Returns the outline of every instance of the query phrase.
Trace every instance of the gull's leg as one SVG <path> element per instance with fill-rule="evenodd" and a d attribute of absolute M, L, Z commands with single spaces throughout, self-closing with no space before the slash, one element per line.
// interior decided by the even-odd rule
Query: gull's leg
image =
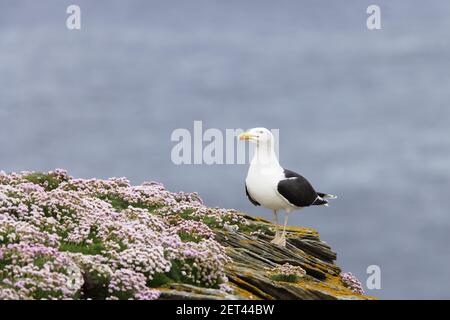
<path fill-rule="evenodd" d="M 277 243 L 280 237 L 280 234 L 278 222 L 278 215 L 277 210 L 273 210 L 274 216 L 274 222 L 276 231 L 274 239 L 270 242 L 274 243 Z"/>
<path fill-rule="evenodd" d="M 286 229 L 288 222 L 289 215 L 289 211 L 287 209 L 286 212 L 284 222 L 283 231 L 280 238 L 279 245 L 280 245 L 284 247 L 286 246 Z"/>

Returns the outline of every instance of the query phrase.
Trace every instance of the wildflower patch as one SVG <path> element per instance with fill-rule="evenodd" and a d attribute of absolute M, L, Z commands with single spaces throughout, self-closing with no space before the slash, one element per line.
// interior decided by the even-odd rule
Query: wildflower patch
<path fill-rule="evenodd" d="M 206 207 L 196 193 L 174 193 L 166 190 L 162 184 L 155 182 L 147 182 L 139 186 L 132 186 L 125 178 L 97 179 L 75 179 L 62 169 L 45 173 L 27 172 L 6 174 L 0 171 L 0 299 L 158 299 L 160 292 L 157 288 L 172 282 L 178 282 L 229 291 L 228 280 L 225 274 L 225 265 L 230 262 L 223 246 L 214 239 L 213 228 L 222 227 L 229 229 L 248 228 L 248 222 L 233 210 Z"/>

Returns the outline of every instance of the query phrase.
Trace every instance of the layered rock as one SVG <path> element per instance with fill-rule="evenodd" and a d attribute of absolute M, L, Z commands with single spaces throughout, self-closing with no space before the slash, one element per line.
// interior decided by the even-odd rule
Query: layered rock
<path fill-rule="evenodd" d="M 227 254 L 233 261 L 226 266 L 226 271 L 233 293 L 225 293 L 221 291 L 177 284 L 173 284 L 167 289 L 162 290 L 161 298 L 170 299 L 298 299 L 306 300 L 327 299 L 372 299 L 372 297 L 365 296 L 353 291 L 342 282 L 340 268 L 333 263 L 337 256 L 326 243 L 320 240 L 319 235 L 315 230 L 309 228 L 287 227 L 287 244 L 285 248 L 271 244 L 272 235 L 262 234 L 250 234 L 245 232 L 220 230 L 215 230 L 216 240 L 226 247 Z M 275 280 L 271 271 L 285 264 L 299 266 L 306 271 L 305 275 L 289 281 Z M 253 225 L 265 230 L 273 230 L 273 224 L 261 218 L 257 218 L 247 215 L 242 215 Z"/>

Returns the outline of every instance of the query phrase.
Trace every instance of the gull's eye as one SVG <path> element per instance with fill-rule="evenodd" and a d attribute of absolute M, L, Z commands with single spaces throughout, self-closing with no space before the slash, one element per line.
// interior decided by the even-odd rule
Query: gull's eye
<path fill-rule="evenodd" d="M 261 134 L 265 133 L 263 131 L 259 131 L 260 135 Z"/>

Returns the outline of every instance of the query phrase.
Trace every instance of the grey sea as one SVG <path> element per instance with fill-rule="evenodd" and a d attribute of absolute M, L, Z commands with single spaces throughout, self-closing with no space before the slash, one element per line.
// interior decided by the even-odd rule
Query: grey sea
<path fill-rule="evenodd" d="M 291 214 L 291 224 L 315 228 L 338 255 L 338 263 L 344 271 L 351 271 L 365 284 L 367 266 L 374 265 L 381 267 L 381 290 L 366 290 L 367 294 L 382 298 L 428 299 L 450 297 L 450 216 L 447 198 L 450 194 L 450 1 L 380 1 L 382 30 L 369 31 L 366 26 L 368 1 L 270 1 L 266 0 L 188 1 L 76 1 L 81 8 L 81 30 L 70 31 L 66 27 L 66 8 L 74 1 L 51 0 L 33 1 L 0 1 L 0 171 L 67 169 L 75 177 L 96 177 L 127 176 L 135 185 L 147 180 L 159 180 L 170 190 L 198 191 L 208 205 L 235 209 L 270 218 L 270 211 L 252 206 L 245 196 L 244 185 L 247 165 L 175 165 L 171 159 L 171 133 L 178 128 L 193 130 L 194 120 L 202 121 L 205 129 L 249 128 L 259 126 L 280 130 L 280 158 L 282 165 L 306 176 L 319 190 L 340 196 L 329 208 L 310 208 Z"/>

